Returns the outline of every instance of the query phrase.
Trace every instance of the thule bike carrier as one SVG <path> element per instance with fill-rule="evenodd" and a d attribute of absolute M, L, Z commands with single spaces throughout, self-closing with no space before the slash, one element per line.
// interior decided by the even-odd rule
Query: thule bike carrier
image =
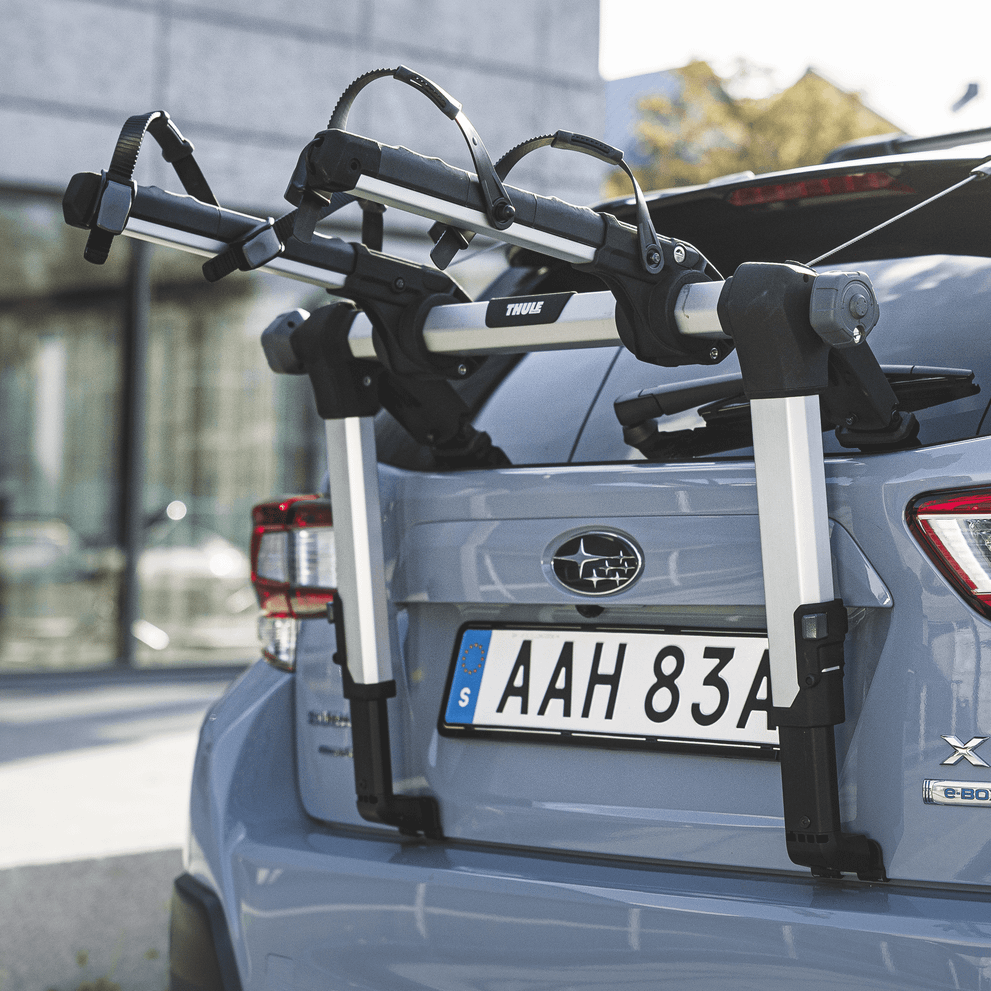
<path fill-rule="evenodd" d="M 833 587 L 821 428 L 821 407 L 855 448 L 910 443 L 919 425 L 902 411 L 866 340 L 879 315 L 869 278 L 861 273 L 819 272 L 798 263 L 743 263 L 729 279 L 719 277 L 696 246 L 656 234 L 642 195 L 619 150 L 582 135 L 561 131 L 523 142 L 494 165 L 459 104 L 432 82 L 402 66 L 363 75 L 344 92 L 327 127 L 304 148 L 285 196 L 297 208 L 276 222 L 219 208 L 192 159 L 192 148 L 163 111 L 128 120 L 108 172 L 74 175 L 63 200 L 67 223 L 91 231 L 85 257 L 100 264 L 119 234 L 205 256 L 205 277 L 213 282 L 236 270 L 261 269 L 323 287 L 340 299 L 309 313 L 298 310 L 275 319 L 261 337 L 269 365 L 276 373 L 308 374 L 326 431 L 339 586 L 330 612 L 351 715 L 357 807 L 365 819 L 441 839 L 441 811 L 433 796 L 393 793 L 387 701 L 394 691 L 373 417 L 384 406 L 442 464 L 460 468 L 508 464 L 502 452 L 470 424 L 467 407 L 450 383 L 472 374 L 487 355 L 623 344 L 641 361 L 662 365 L 715 365 L 736 348 L 752 421 L 770 665 L 770 723 L 778 728 L 787 851 L 792 861 L 825 878 L 853 872 L 864 880 L 886 880 L 881 848 L 872 838 L 842 830 L 833 728 L 844 721 L 843 663 L 846 612 Z M 386 75 L 415 87 L 460 127 L 470 150 L 474 173 L 346 130 L 349 108 L 364 85 Z M 562 262 L 602 279 L 609 291 L 512 297 L 473 303 L 443 269 L 478 233 Z M 589 154 L 625 169 L 634 184 L 637 224 L 508 185 L 507 174 L 525 154 L 546 145 Z M 434 268 L 381 253 L 382 207 L 396 208 L 434 220 Z M 134 162 L 145 131 L 156 137 L 190 195 L 182 196 L 132 182 Z M 363 209 L 363 244 L 317 234 L 317 222 L 355 199 Z M 621 404 L 631 425 L 659 415 L 658 397 L 646 392 Z"/>

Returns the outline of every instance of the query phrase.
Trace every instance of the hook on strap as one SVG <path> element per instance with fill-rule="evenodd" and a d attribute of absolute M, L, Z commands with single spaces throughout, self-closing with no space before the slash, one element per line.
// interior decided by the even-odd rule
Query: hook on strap
<path fill-rule="evenodd" d="M 135 165 L 145 133 L 151 133 L 161 147 L 163 159 L 173 166 L 186 192 L 202 202 L 219 206 L 204 176 L 192 156 L 194 145 L 183 136 L 167 112 L 163 110 L 130 117 L 123 126 L 116 143 L 110 166 L 105 174 L 99 209 L 84 252 L 85 260 L 101 265 L 106 261 L 114 237 L 124 230 L 136 190 L 132 177 Z"/>

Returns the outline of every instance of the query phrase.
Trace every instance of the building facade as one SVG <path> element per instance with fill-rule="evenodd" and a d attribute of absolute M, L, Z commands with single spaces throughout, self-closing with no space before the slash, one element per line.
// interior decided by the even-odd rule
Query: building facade
<path fill-rule="evenodd" d="M 310 286 L 239 272 L 213 286 L 203 280 L 197 259 L 154 248 L 147 288 L 150 300 L 140 417 L 128 412 L 129 301 L 134 287 L 133 243 L 119 237 L 104 267 L 82 261 L 84 234 L 63 224 L 59 199 L 72 173 L 107 169 L 121 125 L 132 114 L 165 108 L 196 148 L 196 158 L 222 206 L 275 217 L 291 209 L 281 198 L 301 148 L 326 121 L 349 81 L 371 69 L 405 64 L 432 79 L 461 102 L 494 159 L 522 140 L 560 128 L 602 135 L 605 93 L 598 72 L 598 2 L 399 0 L 0 0 L 0 263 L 0 500 L 2 504 L 0 669 L 109 664 L 119 659 L 125 466 L 128 431 L 137 425 L 143 468 L 139 497 L 143 536 L 136 566 L 142 594 L 131 626 L 138 663 L 247 660 L 253 655 L 254 606 L 245 569 L 250 505 L 269 496 L 317 488 L 324 473 L 321 433 L 306 381 L 271 376 L 258 343 L 259 333 L 280 311 L 318 306 L 327 298 Z M 391 80 L 380 80 L 358 96 L 348 124 L 356 132 L 471 168 L 459 129 L 418 93 Z M 528 157 L 513 173 L 513 184 L 581 203 L 596 199 L 604 171 L 588 158 L 547 150 Z M 428 252 L 427 223 L 390 209 L 385 216 L 386 250 L 422 261 Z M 134 174 L 137 181 L 182 191 L 177 179 L 149 139 Z M 350 206 L 330 232 L 357 240 L 361 214 Z M 471 293 L 486 279 L 485 266 L 468 267 L 463 282 Z M 187 508 L 175 521 L 163 509 L 177 501 Z"/>

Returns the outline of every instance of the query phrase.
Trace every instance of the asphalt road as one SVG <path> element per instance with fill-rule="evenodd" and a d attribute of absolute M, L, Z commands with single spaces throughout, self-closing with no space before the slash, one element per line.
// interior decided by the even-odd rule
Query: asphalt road
<path fill-rule="evenodd" d="M 192 764 L 198 729 L 207 708 L 240 669 L 205 670 L 0 677 L 0 991 L 164 991 L 167 987 L 167 928 L 172 879 L 181 872 Z"/>

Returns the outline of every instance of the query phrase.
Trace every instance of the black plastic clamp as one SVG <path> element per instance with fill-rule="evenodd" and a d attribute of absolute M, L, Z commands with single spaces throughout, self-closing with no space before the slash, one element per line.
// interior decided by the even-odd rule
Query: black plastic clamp
<path fill-rule="evenodd" d="M 887 881 L 880 844 L 864 835 L 844 832 L 841 823 L 834 727 L 844 721 L 843 676 L 843 646 L 848 624 L 842 600 L 799 606 L 794 616 L 799 685 L 799 693 L 789 708 L 772 707 L 767 715 L 769 724 L 778 723 L 786 845 L 791 861 L 810 868 L 814 876 L 839 879 L 843 873 L 855 873 L 860 880 Z"/>
<path fill-rule="evenodd" d="M 573 266 L 578 270 L 593 274 L 605 283 L 616 299 L 615 319 L 618 333 L 624 345 L 641 361 L 664 366 L 717 364 L 733 351 L 731 339 L 692 338 L 680 333 L 674 317 L 680 292 L 687 284 L 712 281 L 705 272 L 709 262 L 698 250 L 685 242 L 658 236 L 654 241 L 663 259 L 652 273 L 643 266 L 643 238 L 633 239 L 629 228 L 610 214 L 603 214 L 605 236 L 591 263 Z"/>
<path fill-rule="evenodd" d="M 420 265 L 376 252 L 357 243 L 354 248 L 354 266 L 341 287 L 332 293 L 354 300 L 365 310 L 372 322 L 375 351 L 385 368 L 396 377 L 434 380 L 467 378 L 479 365 L 480 359 L 429 353 L 423 338 L 423 328 L 428 312 L 436 306 L 454 302 L 468 302 L 468 297 L 449 276 L 428 266 Z"/>
<path fill-rule="evenodd" d="M 838 725 L 844 721 L 845 713 L 842 684 L 844 665 L 844 642 L 848 627 L 847 613 L 841 599 L 799 606 L 794 615 L 797 673 L 799 692 L 789 708 L 773 708 L 769 718 L 778 725 L 803 726 Z"/>
<path fill-rule="evenodd" d="M 309 375 L 319 415 L 327 420 L 353 415 L 374 415 L 383 405 L 417 442 L 430 447 L 438 466 L 457 468 L 509 465 L 509 459 L 485 432 L 473 428 L 469 406 L 448 383 L 437 378 L 403 377 L 392 374 L 378 363 L 353 358 L 347 336 L 357 312 L 352 303 L 341 301 L 310 313 L 297 309 L 281 315 L 263 331 L 261 341 L 270 369 L 279 374 Z"/>
<path fill-rule="evenodd" d="M 215 282 L 237 270 L 244 271 L 251 271 L 261 267 L 282 254 L 285 249 L 285 240 L 291 235 L 295 214 L 290 213 L 276 221 L 271 217 L 243 238 L 230 244 L 216 256 L 203 264 L 202 268 L 204 276 L 208 282 Z"/>
<path fill-rule="evenodd" d="M 99 208 L 94 221 L 94 228 L 116 235 L 122 233 L 126 225 L 136 193 L 136 184 L 133 180 L 127 183 L 120 182 L 106 177 L 104 172 L 105 180 L 99 202 Z"/>
<path fill-rule="evenodd" d="M 151 133 L 161 147 L 163 158 L 174 167 L 186 191 L 203 202 L 218 205 L 202 173 L 192 157 L 193 145 L 183 136 L 165 110 L 129 117 L 120 132 L 108 171 L 103 174 L 99 190 L 87 189 L 96 196 L 92 201 L 91 232 L 84 250 L 84 258 L 94 264 L 103 264 L 107 259 L 114 237 L 122 233 L 125 228 L 136 190 L 132 177 L 137 158 L 145 133 Z"/>
<path fill-rule="evenodd" d="M 270 368 L 278 373 L 309 375 L 318 413 L 322 419 L 338 419 L 354 416 L 374 416 L 381 407 L 376 384 L 383 370 L 376 362 L 356 360 L 351 353 L 348 342 L 348 334 L 358 310 L 351 301 L 340 301 L 319 308 L 309 315 L 297 310 L 278 318 L 263 332 L 262 343 Z"/>
<path fill-rule="evenodd" d="M 434 839 L 443 839 L 439 807 L 435 797 L 427 795 L 398 795 L 394 794 L 387 700 L 397 694 L 394 680 L 368 685 L 353 682 L 347 663 L 344 617 L 345 607 L 338 594 L 327 617 L 335 629 L 337 648 L 332 660 L 341 667 L 345 698 L 349 701 L 357 810 L 365 820 L 398 828 L 405 835 L 422 835 Z"/>

